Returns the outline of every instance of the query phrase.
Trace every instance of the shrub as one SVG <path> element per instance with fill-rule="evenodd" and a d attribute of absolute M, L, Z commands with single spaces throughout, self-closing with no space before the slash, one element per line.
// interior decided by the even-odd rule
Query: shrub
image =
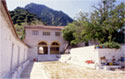
<path fill-rule="evenodd" d="M 104 42 L 106 43 L 101 43 L 103 44 L 96 45 L 96 48 L 114 48 L 119 49 L 121 47 L 120 44 L 119 44 L 115 42 Z"/>

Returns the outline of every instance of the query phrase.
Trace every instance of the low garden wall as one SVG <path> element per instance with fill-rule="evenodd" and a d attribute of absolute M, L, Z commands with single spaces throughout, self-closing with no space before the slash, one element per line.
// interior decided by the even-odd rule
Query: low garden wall
<path fill-rule="evenodd" d="M 98 59 L 98 53 L 94 48 L 94 46 L 87 46 L 89 47 L 84 47 L 74 48 L 70 50 L 71 55 L 71 59 L 68 61 L 66 62 L 70 63 L 75 64 L 86 67 L 95 68 L 95 64 L 93 63 L 98 63 L 99 62 Z M 88 64 L 89 62 L 92 63 L 94 64 Z"/>
<path fill-rule="evenodd" d="M 101 58 L 106 57 L 104 58 L 108 61 L 106 62 L 111 62 L 114 57 L 115 59 L 115 60 L 117 63 L 122 65 L 123 67 L 124 65 L 124 64 L 120 62 L 121 57 L 125 56 L 125 48 L 124 50 L 125 45 L 122 45 L 120 49 L 116 49 L 102 48 L 97 48 L 96 50 L 95 46 L 82 47 L 76 48 L 71 49 L 70 52 L 71 53 L 70 58 L 69 60 L 65 60 L 66 62 L 79 65 L 86 67 L 93 68 L 100 68 L 98 69 L 102 68 L 101 65 L 102 67 L 102 62 Z"/>

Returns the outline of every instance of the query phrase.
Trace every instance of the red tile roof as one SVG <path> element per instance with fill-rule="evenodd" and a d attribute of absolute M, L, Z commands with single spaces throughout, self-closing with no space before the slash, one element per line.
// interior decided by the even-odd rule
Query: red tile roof
<path fill-rule="evenodd" d="M 46 26 L 43 25 L 39 26 L 41 25 L 37 26 L 39 25 L 34 26 L 36 25 L 32 26 L 27 26 L 29 25 L 23 27 L 27 28 L 40 29 L 53 29 L 57 30 L 61 30 L 66 26 Z"/>

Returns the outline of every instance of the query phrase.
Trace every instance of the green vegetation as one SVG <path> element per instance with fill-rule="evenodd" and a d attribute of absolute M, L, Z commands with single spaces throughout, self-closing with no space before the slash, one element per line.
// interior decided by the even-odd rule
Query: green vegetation
<path fill-rule="evenodd" d="M 105 42 L 109 42 L 109 45 L 111 45 L 111 47 L 116 47 L 111 44 L 115 44 L 114 42 L 120 43 L 124 43 L 124 32 L 123 34 L 124 28 L 124 23 L 125 19 L 124 16 L 125 12 L 124 7 L 125 7 L 124 3 L 118 4 L 120 5 L 115 5 L 115 0 L 103 0 L 101 4 L 97 7 L 94 6 L 95 9 L 89 16 L 88 13 L 84 13 L 80 12 L 79 15 L 79 17 L 77 17 L 76 21 L 75 21 L 72 23 L 68 25 L 67 26 L 62 32 L 63 32 L 63 36 L 65 40 L 69 41 L 69 43 L 73 45 L 76 44 L 83 42 L 87 42 L 91 40 L 94 40 L 100 43 L 104 43 L 105 45 Z M 67 39 L 70 35 L 73 37 L 69 37 L 72 39 Z M 69 30 L 70 28 L 70 32 Z M 117 48 L 117 45 L 116 46 Z"/>
<path fill-rule="evenodd" d="M 119 44 L 115 42 L 105 42 L 105 43 L 98 45 L 96 45 L 96 48 L 114 48 L 119 49 L 121 47 L 120 44 Z"/>
<path fill-rule="evenodd" d="M 26 10 L 19 7 L 17 8 L 13 11 L 10 11 L 10 14 L 12 18 L 13 23 L 16 24 L 21 25 L 22 23 L 26 23 L 30 25 L 31 24 L 36 24 L 40 22 L 41 22 L 39 18 L 34 14 L 31 13 Z"/>
<path fill-rule="evenodd" d="M 10 14 L 15 27 L 17 33 L 19 37 L 19 38 L 24 39 L 25 34 L 24 36 L 25 33 L 24 30 L 24 26 L 22 25 L 30 25 L 43 24 L 40 20 L 41 19 L 37 18 L 37 16 L 33 14 L 28 12 L 28 11 L 18 7 L 18 9 L 17 7 L 14 11 L 10 11 Z"/>
<path fill-rule="evenodd" d="M 73 23 L 74 23 L 74 22 L 70 24 L 66 27 L 65 28 L 63 31 L 63 38 L 68 41 L 69 45 L 72 43 L 69 43 L 73 40 L 75 40 L 75 38 L 73 34 L 75 31 L 75 27 Z"/>

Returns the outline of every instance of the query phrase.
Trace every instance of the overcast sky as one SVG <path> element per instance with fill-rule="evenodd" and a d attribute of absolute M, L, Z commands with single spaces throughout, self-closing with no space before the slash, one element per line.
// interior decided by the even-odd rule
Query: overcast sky
<path fill-rule="evenodd" d="M 96 5 L 102 0 L 6 0 L 7 2 L 8 9 L 11 10 L 15 9 L 17 6 L 23 7 L 28 4 L 31 3 L 31 2 L 45 5 L 55 10 L 59 10 L 60 12 L 60 10 L 67 14 L 71 17 L 74 18 L 76 15 L 77 13 L 78 15 L 79 11 L 85 12 L 89 12 L 89 13 L 93 10 L 92 6 L 95 5 Z M 118 4 L 119 3 L 124 0 L 118 0 Z"/>

